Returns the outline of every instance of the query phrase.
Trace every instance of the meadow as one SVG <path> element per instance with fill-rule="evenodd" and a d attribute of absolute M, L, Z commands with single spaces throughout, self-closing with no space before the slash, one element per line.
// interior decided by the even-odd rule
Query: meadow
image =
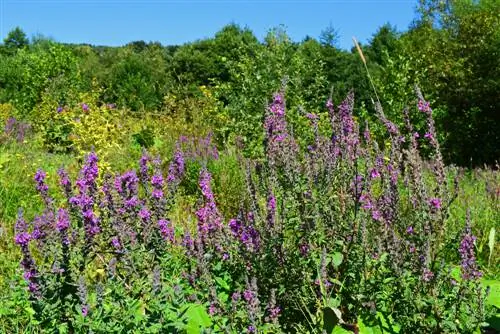
<path fill-rule="evenodd" d="M 209 132 L 206 136 L 167 136 L 146 150 L 127 132 L 116 142 L 92 140 L 96 146 L 76 160 L 74 155 L 49 152 L 36 144 L 38 135 L 20 123 L 5 128 L 1 146 L 2 252 L 0 326 L 2 332 L 115 333 L 283 332 L 340 333 L 474 332 L 495 322 L 494 309 L 499 307 L 498 247 L 495 243 L 495 228 L 499 220 L 499 173 L 489 168 L 468 170 L 443 164 L 430 105 L 421 96 L 413 107 L 405 110 L 406 125 L 402 129 L 390 121 L 377 103 L 378 117 L 387 134 L 381 146 L 372 136 L 369 125 L 353 115 L 355 100 L 352 93 L 337 105 L 327 98 L 322 114 L 304 113 L 302 117 L 310 126 L 300 139 L 290 132 L 286 106 L 286 85 L 271 98 L 263 113 L 264 155 L 260 158 L 245 158 L 243 141 L 218 148 Z M 107 113 L 121 113 L 113 108 L 83 102 L 70 110 L 53 109 L 53 115 L 69 114 L 80 122 L 96 122 Z M 427 128 L 423 134 L 415 131 L 410 121 L 410 113 L 426 119 Z M 124 115 L 105 127 L 127 129 L 137 121 Z M 418 151 L 424 144 L 432 150 L 425 158 Z M 88 136 L 106 134 L 96 129 Z M 163 128 L 156 118 L 150 124 Z"/>
<path fill-rule="evenodd" d="M 0 333 L 477 333 L 500 332 L 500 260 L 497 236 L 500 223 L 500 156 L 498 117 L 500 2 L 492 0 L 442 2 L 420 1 L 414 24 L 406 32 L 398 32 L 389 25 L 382 26 L 364 46 L 355 40 L 351 51 L 338 49 L 335 29 L 328 27 L 317 40 L 309 37 L 293 43 L 281 27 L 273 30 L 260 42 L 249 29 L 230 24 L 213 37 L 174 47 L 140 41 L 117 47 L 64 44 L 39 36 L 30 41 L 19 27 L 8 33 L 0 49 Z"/>

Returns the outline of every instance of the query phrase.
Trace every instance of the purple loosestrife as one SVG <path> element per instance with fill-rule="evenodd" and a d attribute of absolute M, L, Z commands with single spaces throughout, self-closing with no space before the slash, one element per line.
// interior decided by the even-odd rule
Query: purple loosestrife
<path fill-rule="evenodd" d="M 88 314 L 89 310 L 89 306 L 87 302 L 88 293 L 87 292 L 87 288 L 85 280 L 83 276 L 81 276 L 78 282 L 77 293 L 78 296 L 80 300 L 81 306 L 81 311 L 83 316 L 86 317 Z"/>
<path fill-rule="evenodd" d="M 23 216 L 23 212 L 19 210 L 17 221 L 15 227 L 15 243 L 19 245 L 21 249 L 22 256 L 21 265 L 24 271 L 23 277 L 28 284 L 28 289 L 32 297 L 36 298 L 40 297 L 40 287 L 38 283 L 38 275 L 35 263 L 33 258 L 29 249 L 29 243 L 31 239 L 31 235 L 28 231 L 28 226 Z"/>
<path fill-rule="evenodd" d="M 461 266 L 462 278 L 465 280 L 474 280 L 482 277 L 482 273 L 478 269 L 475 256 L 474 247 L 476 237 L 472 235 L 470 223 L 470 214 L 468 209 L 467 212 L 466 224 L 461 242 L 460 243 L 459 252 L 461 260 Z"/>
<path fill-rule="evenodd" d="M 83 224 L 85 231 L 85 236 L 87 241 L 92 240 L 94 236 L 100 232 L 99 219 L 94 212 L 94 203 L 96 202 L 97 192 L 97 183 L 96 183 L 98 175 L 98 158 L 94 151 L 87 155 L 85 163 L 80 172 L 79 178 L 77 179 L 76 184 L 79 191 L 78 195 L 71 198 L 70 203 L 79 207 L 83 218 Z"/>
<path fill-rule="evenodd" d="M 416 92 L 418 99 L 418 109 L 422 112 L 427 115 L 427 132 L 425 136 L 429 141 L 431 145 L 434 149 L 434 158 L 433 171 L 437 181 L 437 184 L 435 192 L 443 199 L 447 194 L 447 186 L 446 181 L 445 168 L 440 148 L 439 141 L 435 138 L 437 138 L 434 120 L 432 114 L 432 110 L 429 102 L 425 101 L 420 89 L 416 86 Z"/>
<path fill-rule="evenodd" d="M 150 181 L 152 187 L 151 196 L 152 208 L 153 214 L 157 220 L 165 216 L 167 200 L 165 197 L 164 188 L 165 183 L 161 168 L 161 160 L 159 156 L 153 160 L 153 169 L 154 171 Z M 173 192 L 166 194 L 173 196 Z M 172 187 L 168 190 L 173 191 Z"/>
<path fill-rule="evenodd" d="M 351 91 L 343 102 L 338 106 L 339 121 L 338 132 L 340 148 L 345 161 L 352 164 L 356 161 L 359 155 L 359 146 L 360 142 L 359 137 L 359 128 L 353 118 L 354 98 L 353 92 Z"/>
<path fill-rule="evenodd" d="M 68 202 L 70 198 L 73 197 L 73 193 L 71 181 L 67 172 L 64 168 L 60 168 L 57 173 L 58 173 L 59 179 L 59 183 L 62 188 Z"/>
<path fill-rule="evenodd" d="M 164 240 L 169 241 L 173 243 L 175 240 L 175 236 L 174 229 L 171 225 L 171 221 L 164 219 L 160 219 L 158 222 L 158 227 L 161 235 Z"/>
<path fill-rule="evenodd" d="M 260 314 L 260 302 L 258 296 L 257 278 L 253 277 L 249 283 L 247 278 L 246 288 L 243 294 L 243 298 L 246 303 L 247 312 L 252 325 L 254 325 Z"/>
<path fill-rule="evenodd" d="M 171 164 L 170 162 L 169 169 L 167 178 L 167 182 L 170 188 L 178 183 L 184 174 L 185 170 L 185 163 L 184 156 L 179 144 L 178 142 Z"/>
<path fill-rule="evenodd" d="M 287 132 L 287 124 L 285 114 L 285 101 L 283 93 L 281 92 L 274 95 L 272 103 L 268 106 L 266 118 L 264 124 L 266 143 L 266 152 L 270 165 L 274 168 L 284 167 L 286 173 L 290 179 L 293 179 L 297 169 L 297 163 L 296 158 L 298 154 L 298 146 L 294 138 Z"/>
<path fill-rule="evenodd" d="M 115 179 L 115 188 L 122 200 L 123 207 L 121 208 L 120 213 L 130 212 L 134 212 L 136 208 L 140 203 L 138 196 L 138 185 L 139 179 L 134 171 L 128 171 L 123 174 Z"/>
<path fill-rule="evenodd" d="M 47 175 L 42 169 L 38 169 L 34 177 L 34 178 L 36 185 L 36 190 L 38 191 L 42 198 L 44 202 L 49 207 L 52 201 L 48 194 L 48 187 L 46 183 L 45 182 Z"/>
<path fill-rule="evenodd" d="M 213 234 L 218 230 L 222 228 L 222 219 L 218 210 L 215 202 L 215 198 L 210 185 L 211 179 L 211 175 L 205 167 L 200 173 L 199 184 L 204 200 L 204 205 L 196 211 L 196 215 L 198 219 L 198 233 L 204 243 L 208 237 Z"/>
<path fill-rule="evenodd" d="M 267 315 L 265 319 L 266 322 L 271 323 L 277 324 L 278 322 L 278 318 L 281 312 L 281 308 L 280 307 L 276 305 L 276 299 L 275 294 L 276 290 L 272 288 L 270 298 L 266 308 L 266 311 Z"/>
<path fill-rule="evenodd" d="M 276 198 L 272 192 L 270 192 L 267 202 L 267 219 L 268 227 L 271 228 L 271 229 L 275 227 L 276 219 Z"/>
<path fill-rule="evenodd" d="M 59 208 L 57 212 L 57 217 L 56 228 L 57 230 L 60 234 L 62 243 L 65 245 L 69 245 L 69 241 L 67 231 L 69 229 L 70 225 L 70 221 L 69 216 L 66 210 L 62 208 Z"/>
<path fill-rule="evenodd" d="M 146 190 L 146 193 L 148 193 L 149 168 L 148 163 L 149 163 L 151 159 L 146 150 L 144 150 L 142 155 L 139 161 L 139 180 Z"/>

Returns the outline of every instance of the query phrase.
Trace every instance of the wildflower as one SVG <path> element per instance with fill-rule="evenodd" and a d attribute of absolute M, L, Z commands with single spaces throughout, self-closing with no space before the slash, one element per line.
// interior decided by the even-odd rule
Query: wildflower
<path fill-rule="evenodd" d="M 169 225 L 171 225 L 170 221 L 169 221 L 165 219 L 160 219 L 158 222 L 158 226 L 161 234 L 164 240 L 168 240 L 173 241 L 174 239 L 174 229 Z"/>
<path fill-rule="evenodd" d="M 371 169 L 370 173 L 370 177 L 373 179 L 377 178 L 381 176 L 379 171 L 375 168 L 374 168 L 372 169 Z"/>
<path fill-rule="evenodd" d="M 467 211 L 467 221 L 465 229 L 462 238 L 459 249 L 461 260 L 461 266 L 462 278 L 465 280 L 473 280 L 482 277 L 482 273 L 478 270 L 475 256 L 474 251 L 474 244 L 476 240 L 476 236 L 472 235 L 469 218 L 469 211 Z"/>
<path fill-rule="evenodd" d="M 427 268 L 424 268 L 422 278 L 425 281 L 423 282 L 428 282 L 432 280 L 434 277 L 434 273 Z"/>
<path fill-rule="evenodd" d="M 374 219 L 376 221 L 381 221 L 382 219 L 382 214 L 377 210 L 373 210 L 372 213 L 372 219 Z"/>
<path fill-rule="evenodd" d="M 63 111 L 63 107 L 62 106 L 58 106 L 57 108 L 57 112 L 60 113 Z"/>
<path fill-rule="evenodd" d="M 118 238 L 119 237 L 113 237 L 111 240 L 111 244 L 115 249 L 119 249 L 121 246 L 120 242 Z"/>
<path fill-rule="evenodd" d="M 185 171 L 185 163 L 183 153 L 180 148 L 179 144 L 178 144 L 172 161 L 169 167 L 169 172 L 167 178 L 167 183 L 172 184 L 175 180 L 179 180 L 183 175 Z"/>
<path fill-rule="evenodd" d="M 428 202 L 432 209 L 435 210 L 440 209 L 441 207 L 441 200 L 438 198 L 430 198 Z"/>
<path fill-rule="evenodd" d="M 422 112 L 427 114 L 432 112 L 432 109 L 430 107 L 430 103 L 426 101 L 422 100 L 419 100 L 418 103 L 418 109 Z"/>
<path fill-rule="evenodd" d="M 414 231 L 413 226 L 409 226 L 406 230 L 407 233 L 409 234 L 413 234 Z"/>
<path fill-rule="evenodd" d="M 42 169 L 38 169 L 34 177 L 34 179 L 36 183 L 36 187 L 37 191 L 39 191 L 43 197 L 46 197 L 48 189 L 48 186 L 45 184 L 46 174 Z"/>
<path fill-rule="evenodd" d="M 148 221 L 151 217 L 151 212 L 145 207 L 143 207 L 139 212 L 139 217 L 144 221 Z"/>
<path fill-rule="evenodd" d="M 81 103 L 83 104 L 81 106 L 83 111 L 86 112 L 89 110 L 89 106 L 85 103 Z"/>

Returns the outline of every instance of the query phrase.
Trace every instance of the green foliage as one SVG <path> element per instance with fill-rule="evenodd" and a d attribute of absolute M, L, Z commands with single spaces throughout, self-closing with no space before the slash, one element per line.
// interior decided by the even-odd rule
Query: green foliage
<path fill-rule="evenodd" d="M 9 54 L 13 54 L 17 52 L 17 50 L 25 48 L 29 43 L 28 39 L 25 33 L 20 27 L 16 27 L 8 33 L 7 37 L 4 40 L 3 50 L 5 50 L 5 52 Z"/>

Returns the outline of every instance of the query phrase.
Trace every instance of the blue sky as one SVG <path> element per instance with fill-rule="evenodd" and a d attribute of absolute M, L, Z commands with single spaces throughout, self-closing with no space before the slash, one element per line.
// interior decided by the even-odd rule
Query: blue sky
<path fill-rule="evenodd" d="M 165 45 L 178 44 L 212 36 L 225 25 L 233 22 L 250 28 L 259 39 L 263 38 L 269 29 L 282 25 L 293 40 L 300 41 L 307 35 L 317 38 L 324 29 L 331 24 L 340 34 L 340 47 L 349 49 L 352 45 L 352 35 L 362 42 L 367 41 L 378 27 L 388 22 L 396 26 L 398 30 L 406 30 L 413 18 L 417 0 L 343 0 L 304 1 L 289 0 L 285 1 L 237 0 L 188 0 L 182 1 L 158 0 L 0 0 L 0 35 L 2 40 L 10 30 L 19 25 L 28 35 L 41 34 L 61 42 L 86 43 L 97 45 L 119 46 L 135 40 L 158 41 Z"/>

